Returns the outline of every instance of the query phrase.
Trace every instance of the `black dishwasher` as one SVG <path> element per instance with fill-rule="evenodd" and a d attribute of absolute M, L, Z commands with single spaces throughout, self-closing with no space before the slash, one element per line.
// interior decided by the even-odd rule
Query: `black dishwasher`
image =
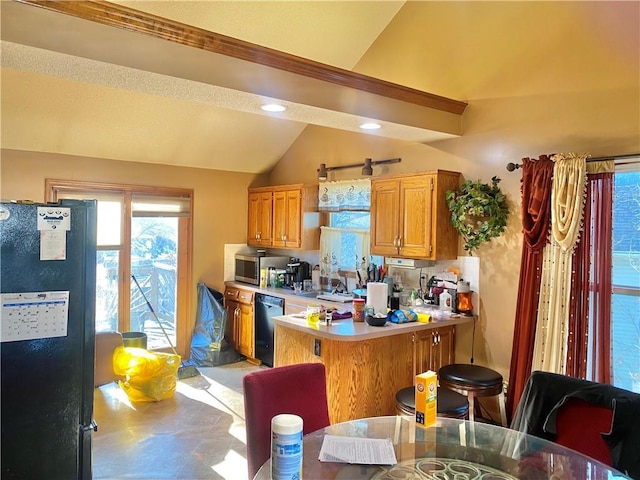
<path fill-rule="evenodd" d="M 261 360 L 266 366 L 273 367 L 274 331 L 274 327 L 272 317 L 276 316 L 280 316 L 284 314 L 284 299 L 263 294 L 257 293 L 255 297 L 255 350 L 256 358 Z"/>

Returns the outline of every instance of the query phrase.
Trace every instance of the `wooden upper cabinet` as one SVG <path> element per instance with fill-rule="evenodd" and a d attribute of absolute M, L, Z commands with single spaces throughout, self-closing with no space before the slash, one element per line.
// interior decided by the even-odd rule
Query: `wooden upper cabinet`
<path fill-rule="evenodd" d="M 372 180 L 371 229 L 371 253 L 375 255 L 390 256 L 435 260 L 452 259 L 457 258 L 458 248 L 458 235 L 449 222 L 450 214 L 446 202 L 446 191 L 456 189 L 459 185 L 459 172 L 436 171 L 421 174 Z"/>
<path fill-rule="evenodd" d="M 247 244 L 253 246 L 272 246 L 272 227 L 273 205 L 273 193 L 271 189 L 250 189 L 248 201 L 248 215 Z"/>
<path fill-rule="evenodd" d="M 274 212 L 273 219 L 274 237 L 272 243 L 274 247 L 289 248 L 300 248 L 301 244 L 301 230 L 302 216 L 301 199 L 303 192 L 299 189 L 274 191 Z"/>
<path fill-rule="evenodd" d="M 248 210 L 248 233 L 247 244 L 254 246 L 269 246 L 277 248 L 316 250 L 319 248 L 320 218 L 318 211 L 318 186 L 310 186 L 300 184 L 249 189 Z"/>
<path fill-rule="evenodd" d="M 371 253 L 374 254 L 388 256 L 397 255 L 397 245 L 400 208 L 399 198 L 400 200 L 399 188 L 400 182 L 396 180 L 381 180 L 372 182 L 371 227 Z"/>

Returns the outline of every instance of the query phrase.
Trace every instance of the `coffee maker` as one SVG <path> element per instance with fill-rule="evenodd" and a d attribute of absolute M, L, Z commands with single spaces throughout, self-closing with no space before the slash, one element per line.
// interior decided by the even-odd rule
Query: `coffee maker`
<path fill-rule="evenodd" d="M 302 281 L 311 278 L 311 268 L 309 263 L 304 261 L 300 261 L 299 258 L 292 257 L 287 265 L 285 276 L 285 286 L 292 289 L 295 282 L 304 282 Z"/>

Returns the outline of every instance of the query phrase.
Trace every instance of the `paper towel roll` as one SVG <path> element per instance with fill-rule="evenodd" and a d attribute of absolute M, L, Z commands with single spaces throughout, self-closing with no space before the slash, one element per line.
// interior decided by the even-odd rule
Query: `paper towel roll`
<path fill-rule="evenodd" d="M 387 312 L 388 287 L 387 283 L 377 282 L 369 282 L 367 285 L 367 304 L 374 308 L 374 313 L 381 313 L 386 314 Z"/>

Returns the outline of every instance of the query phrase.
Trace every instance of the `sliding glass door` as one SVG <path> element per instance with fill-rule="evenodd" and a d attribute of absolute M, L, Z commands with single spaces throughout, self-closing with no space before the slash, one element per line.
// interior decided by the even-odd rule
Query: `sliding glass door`
<path fill-rule="evenodd" d="M 191 257 L 191 190 L 135 186 L 56 181 L 47 181 L 47 189 L 53 202 L 63 198 L 98 199 L 98 242 L 96 292 L 96 331 L 144 332 L 147 336 L 148 349 L 169 350 L 173 344 L 183 356 L 188 353 L 189 339 L 186 322 L 189 316 Z"/>

